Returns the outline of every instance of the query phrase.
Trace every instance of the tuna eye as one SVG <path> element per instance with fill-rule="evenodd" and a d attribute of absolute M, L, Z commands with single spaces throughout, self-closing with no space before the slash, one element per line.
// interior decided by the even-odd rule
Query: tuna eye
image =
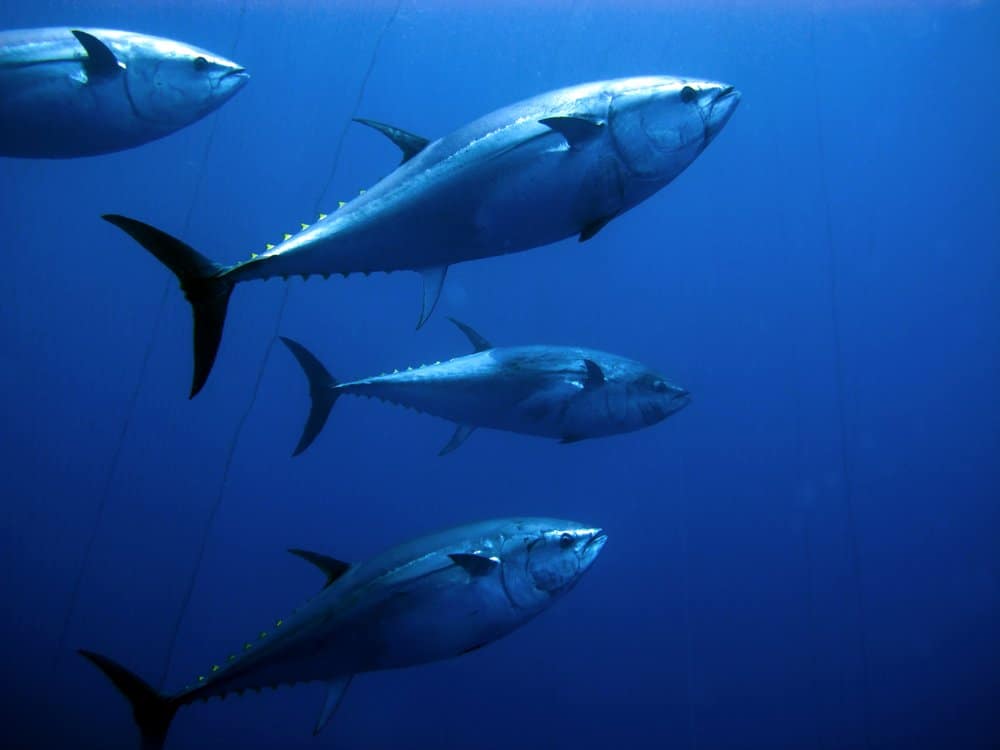
<path fill-rule="evenodd" d="M 660 393 L 664 393 L 668 391 L 668 387 L 666 383 L 662 380 L 658 380 L 653 383 L 653 390 Z"/>
<path fill-rule="evenodd" d="M 694 101 L 697 97 L 697 93 L 693 87 L 689 86 L 684 86 L 681 91 L 680 95 L 682 102 L 686 103 L 690 103 Z"/>
<path fill-rule="evenodd" d="M 572 546 L 574 541 L 573 536 L 568 533 L 563 533 L 560 538 L 560 548 L 566 549 Z"/>
<path fill-rule="evenodd" d="M 209 64 L 206 58 L 202 56 L 197 56 L 193 61 L 193 65 L 196 70 L 200 71 L 206 69 L 209 65 Z"/>

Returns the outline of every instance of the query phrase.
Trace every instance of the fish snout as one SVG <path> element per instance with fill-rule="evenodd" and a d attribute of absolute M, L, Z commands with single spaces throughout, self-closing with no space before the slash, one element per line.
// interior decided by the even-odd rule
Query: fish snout
<path fill-rule="evenodd" d="M 226 68 L 220 77 L 219 76 L 217 85 L 221 88 L 228 90 L 234 93 L 249 81 L 250 76 L 245 67 L 234 64 Z"/>
<path fill-rule="evenodd" d="M 709 139 L 713 138 L 719 133 L 729 120 L 736 109 L 741 99 L 741 94 L 734 86 L 721 83 L 705 106 L 705 120 L 706 134 Z"/>
<path fill-rule="evenodd" d="M 583 546 L 580 553 L 583 560 L 583 567 L 589 566 L 596 558 L 602 550 L 608 539 L 608 534 L 600 528 L 590 530 L 590 535 L 586 542 Z"/>
<path fill-rule="evenodd" d="M 692 398 L 690 392 L 683 388 L 675 388 L 671 394 L 671 398 L 670 405 L 673 413 L 676 413 L 690 404 Z"/>

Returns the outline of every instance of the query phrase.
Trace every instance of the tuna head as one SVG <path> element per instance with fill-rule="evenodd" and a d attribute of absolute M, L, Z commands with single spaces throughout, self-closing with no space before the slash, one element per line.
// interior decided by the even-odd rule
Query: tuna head
<path fill-rule="evenodd" d="M 630 78 L 619 82 L 612 94 L 609 120 L 615 145 L 627 169 L 635 179 L 655 182 L 660 186 L 676 177 L 698 156 L 726 124 L 740 100 L 740 94 L 731 86 L 722 83 L 665 77 Z"/>
<path fill-rule="evenodd" d="M 562 415 L 563 443 L 638 430 L 655 424 L 678 412 L 690 403 L 690 394 L 684 389 L 671 383 L 667 379 L 635 360 L 590 350 L 580 350 L 584 355 L 580 379 L 571 383 L 579 389 Z"/>
<path fill-rule="evenodd" d="M 568 521 L 549 519 L 531 519 L 518 522 L 510 532 L 505 535 L 501 550 L 503 583 L 511 602 L 520 610 L 530 615 L 540 612 L 572 588 L 597 557 L 606 542 L 607 536 L 602 530 Z"/>
<path fill-rule="evenodd" d="M 128 51 L 125 69 L 129 97 L 136 115 L 150 125 L 172 130 L 195 121 L 219 107 L 240 90 L 250 77 L 243 68 L 233 62 L 204 50 L 172 40 L 132 34 L 128 40 Z"/>
<path fill-rule="evenodd" d="M 649 426 L 657 423 L 676 413 L 688 405 L 692 399 L 688 391 L 669 382 L 659 374 L 641 367 L 625 385 L 630 416 L 642 426 Z"/>

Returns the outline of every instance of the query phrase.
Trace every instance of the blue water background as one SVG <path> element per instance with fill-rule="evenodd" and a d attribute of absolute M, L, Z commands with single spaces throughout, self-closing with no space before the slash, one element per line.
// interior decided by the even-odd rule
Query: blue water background
<path fill-rule="evenodd" d="M 748 748 L 993 747 L 1000 736 L 1000 552 L 1000 399 L 1000 157 L 995 54 L 1000 25 L 997 3 L 612 2 L 470 3 L 406 0 L 371 59 L 395 2 L 62 2 L 10 1 L 0 6 L 0 28 L 75 25 L 132 29 L 188 41 L 236 59 L 252 71 L 251 84 L 217 114 L 166 139 L 120 154 L 71 161 L 0 160 L 3 271 L 0 275 L 0 569 L 3 746 L 133 748 L 138 740 L 125 701 L 72 648 L 101 650 L 156 683 L 239 419 L 246 413 L 287 285 L 279 281 L 242 285 L 234 295 L 220 357 L 205 392 L 190 403 L 190 311 L 167 271 L 98 215 L 114 211 L 152 222 L 219 260 L 236 261 L 372 184 L 398 162 L 394 146 L 348 118 L 358 113 L 435 138 L 488 111 L 538 92 L 587 80 L 646 73 L 688 74 L 737 84 L 745 98 L 719 139 L 674 183 L 592 239 L 452 268 L 438 313 L 416 334 L 420 283 L 414 274 L 290 282 L 280 332 L 307 342 L 339 377 L 357 376 L 465 353 L 469 347 L 444 314 L 464 319 L 497 344 L 580 344 L 636 357 L 693 391 L 693 405 L 664 424 L 625 437 L 568 445 L 480 430 L 455 455 L 436 457 L 452 428 L 439 420 L 366 400 L 342 399 L 316 446 L 290 459 L 308 404 L 299 368 L 280 346 L 271 353 L 240 437 L 167 678 L 170 688 L 186 683 L 314 593 L 322 579 L 284 549 L 302 546 L 354 561 L 426 530 L 513 513 L 562 516 L 604 525 L 612 538 L 597 564 L 566 600 L 510 638 L 453 662 L 357 678 L 337 718 L 317 741 L 310 736 L 323 696 L 315 685 L 195 706 L 179 713 L 167 747 L 509 748 L 596 747 Z M 107 502 L 62 653 L 54 653 L 101 498 Z M 151 336 L 152 344 L 116 471 L 105 485 Z"/>

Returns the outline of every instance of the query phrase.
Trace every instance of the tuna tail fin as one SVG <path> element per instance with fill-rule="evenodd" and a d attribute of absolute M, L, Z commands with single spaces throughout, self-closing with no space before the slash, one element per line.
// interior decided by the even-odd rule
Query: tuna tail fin
<path fill-rule="evenodd" d="M 163 747 L 169 727 L 180 705 L 177 700 L 160 694 L 143 680 L 109 658 L 87 650 L 79 650 L 79 653 L 96 666 L 128 700 L 131 705 L 135 721 L 141 733 L 143 750 L 159 750 Z"/>
<path fill-rule="evenodd" d="M 192 307 L 194 322 L 194 373 L 189 397 L 193 398 L 203 387 L 213 366 L 221 340 L 229 299 L 234 285 L 223 277 L 226 268 L 212 261 L 181 241 L 149 225 L 127 217 L 109 214 L 102 217 L 127 233 L 176 275 L 185 294 Z"/>
<path fill-rule="evenodd" d="M 326 423 L 330 412 L 340 393 L 336 388 L 337 381 L 314 355 L 302 345 L 289 338 L 281 337 L 282 341 L 296 358 L 305 373 L 309 383 L 311 404 L 310 412 L 301 437 L 292 455 L 297 456 L 306 450 L 318 435 Z"/>

